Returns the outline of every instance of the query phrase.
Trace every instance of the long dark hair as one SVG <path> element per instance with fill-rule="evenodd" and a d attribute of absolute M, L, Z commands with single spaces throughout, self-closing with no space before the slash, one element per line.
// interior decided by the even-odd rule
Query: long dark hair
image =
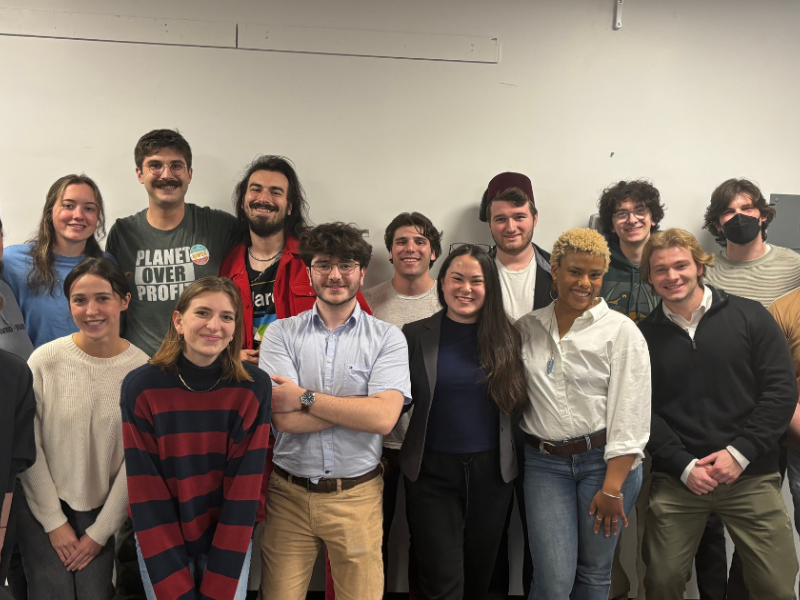
<path fill-rule="evenodd" d="M 437 279 L 437 291 L 440 304 L 446 307 L 443 289 L 443 282 L 453 260 L 459 256 L 468 255 L 475 259 L 480 266 L 484 277 L 485 299 L 478 318 L 478 341 L 479 363 L 487 371 L 488 394 L 505 414 L 509 414 L 523 408 L 527 400 L 527 389 L 524 364 L 522 360 L 522 339 L 519 330 L 511 323 L 504 309 L 499 276 L 495 263 L 488 253 L 473 245 L 464 245 L 456 249 L 447 256 L 443 263 Z"/>
<path fill-rule="evenodd" d="M 308 206 L 302 186 L 291 162 L 286 157 L 271 155 L 264 155 L 256 158 L 250 165 L 234 189 L 233 198 L 237 218 L 247 241 L 250 245 L 250 234 L 244 204 L 250 177 L 255 173 L 262 170 L 282 173 L 288 179 L 287 203 L 291 208 L 291 214 L 286 216 L 285 225 L 285 231 L 295 238 L 299 238 L 305 230 L 309 229 L 308 216 Z"/>
<path fill-rule="evenodd" d="M 52 297 L 54 293 L 56 282 L 56 274 L 53 267 L 54 260 L 55 230 L 53 219 L 53 208 L 62 198 L 68 186 L 78 184 L 86 184 L 93 190 L 97 207 L 97 213 L 98 219 L 95 233 L 86 240 L 84 255 L 88 257 L 102 257 L 102 251 L 98 242 L 105 234 L 105 217 L 103 199 L 97 184 L 89 177 L 83 174 L 70 174 L 60 178 L 53 183 L 48 192 L 36 235 L 27 242 L 34 244 L 31 250 L 32 264 L 27 280 L 29 286 L 32 292 L 37 293 L 43 287 Z"/>

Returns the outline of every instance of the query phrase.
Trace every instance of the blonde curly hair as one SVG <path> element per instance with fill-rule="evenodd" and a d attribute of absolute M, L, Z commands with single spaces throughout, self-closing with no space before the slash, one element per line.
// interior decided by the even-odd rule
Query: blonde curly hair
<path fill-rule="evenodd" d="M 610 263 L 610 252 L 606 239 L 598 232 L 592 229 L 586 228 L 575 228 L 562 233 L 554 244 L 550 259 L 550 267 L 559 266 L 562 258 L 569 252 L 586 252 L 590 254 L 602 257 L 604 261 L 604 274 L 608 271 Z"/>

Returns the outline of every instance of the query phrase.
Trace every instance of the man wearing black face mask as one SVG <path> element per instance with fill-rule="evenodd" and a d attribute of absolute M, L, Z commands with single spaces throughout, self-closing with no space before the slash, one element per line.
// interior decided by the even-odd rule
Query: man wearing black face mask
<path fill-rule="evenodd" d="M 715 266 L 707 270 L 706 280 L 709 284 L 728 293 L 754 300 L 768 307 L 778 298 L 800 287 L 800 256 L 792 250 L 766 243 L 768 225 L 775 216 L 775 209 L 770 207 L 758 187 L 748 179 L 729 179 L 717 187 L 714 191 L 704 217 L 704 228 L 711 232 L 723 249 L 718 255 Z M 749 596 L 744 584 L 740 558 L 735 552 L 732 563 L 727 588 L 727 600 L 746 600 Z M 712 515 L 709 520 L 704 539 L 709 549 L 718 546 L 719 560 L 710 563 L 725 561 L 723 526 L 718 516 Z M 781 453 L 781 473 L 785 472 L 785 452 Z"/>
<path fill-rule="evenodd" d="M 716 266 L 709 270 L 707 279 L 710 284 L 729 293 L 755 300 L 767 307 L 777 298 L 800 287 L 800 255 L 789 249 L 767 244 L 767 228 L 775 215 L 775 210 L 769 206 L 758 187 L 751 181 L 744 179 L 730 179 L 721 184 L 713 193 L 705 215 L 704 228 L 710 231 L 723 248 L 718 257 Z"/>

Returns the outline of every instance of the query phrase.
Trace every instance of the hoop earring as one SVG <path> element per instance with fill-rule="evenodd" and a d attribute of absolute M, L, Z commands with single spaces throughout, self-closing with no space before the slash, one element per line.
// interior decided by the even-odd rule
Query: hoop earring
<path fill-rule="evenodd" d="M 556 301 L 558 298 L 558 294 L 556 286 L 557 282 L 557 279 L 554 279 L 552 283 L 550 292 L 549 293 L 550 297 L 552 301 Z M 555 298 L 553 295 L 555 290 L 555 294 L 556 292 Z"/>

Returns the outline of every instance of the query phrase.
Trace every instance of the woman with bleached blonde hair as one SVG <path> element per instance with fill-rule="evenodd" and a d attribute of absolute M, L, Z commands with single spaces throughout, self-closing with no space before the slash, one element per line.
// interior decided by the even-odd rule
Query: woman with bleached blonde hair
<path fill-rule="evenodd" d="M 531 551 L 535 576 L 529 600 L 608 600 L 613 555 L 621 525 L 627 526 L 626 516 L 633 506 L 641 486 L 641 461 L 649 434 L 650 414 L 650 364 L 646 342 L 634 323 L 627 317 L 610 309 L 600 295 L 603 277 L 608 269 L 611 253 L 603 236 L 591 229 L 571 229 L 560 236 L 554 246 L 551 261 L 555 299 L 551 306 L 533 311 L 516 322 L 523 335 L 523 358 L 526 368 L 528 399 L 521 426 L 526 435 L 524 490 Z"/>

